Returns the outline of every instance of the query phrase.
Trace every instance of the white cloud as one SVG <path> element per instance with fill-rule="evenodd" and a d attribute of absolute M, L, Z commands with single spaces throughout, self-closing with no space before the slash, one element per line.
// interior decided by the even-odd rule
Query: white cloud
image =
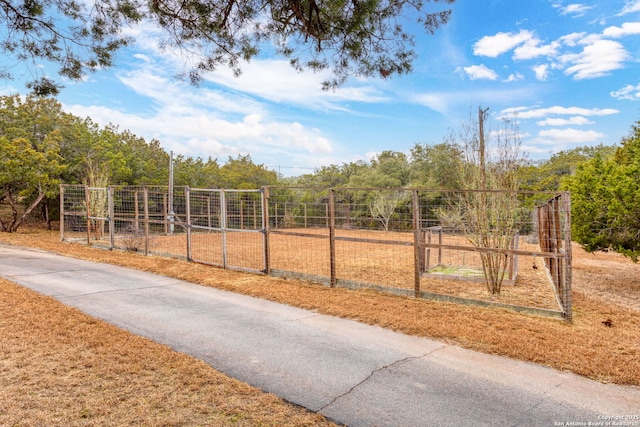
<path fill-rule="evenodd" d="M 146 67 L 141 69 L 133 70 L 119 75 L 119 80 L 133 91 L 142 96 L 153 100 L 154 104 L 163 106 L 166 111 L 179 115 L 195 110 L 204 111 L 215 109 L 231 114 L 232 113 L 260 112 L 264 109 L 260 103 L 248 97 L 237 94 L 230 96 L 219 90 L 209 90 L 201 88 L 195 88 L 183 82 L 155 74 L 152 67 Z"/>
<path fill-rule="evenodd" d="M 478 56 L 485 56 L 494 58 L 513 49 L 514 49 L 513 59 L 518 60 L 524 60 L 531 59 L 542 56 L 555 55 L 560 46 L 560 42 L 553 42 L 549 44 L 545 44 L 531 32 L 526 30 L 520 30 L 520 33 L 507 33 L 501 32 L 493 36 L 484 36 L 479 41 L 474 44 L 474 54 Z"/>
<path fill-rule="evenodd" d="M 620 16 L 640 11 L 640 0 L 629 0 L 631 1 L 627 1 L 625 5 L 621 11 L 617 16 Z"/>
<path fill-rule="evenodd" d="M 615 26 L 611 26 L 606 28 L 603 32 L 603 36 L 607 37 L 618 38 L 630 35 L 635 35 L 640 34 L 640 22 L 624 22 L 621 27 Z"/>
<path fill-rule="evenodd" d="M 512 103 L 521 100 L 529 99 L 534 93 L 534 89 L 528 88 L 518 88 L 506 87 L 502 90 L 493 89 L 479 90 L 463 90 L 447 92 L 428 92 L 408 95 L 407 99 L 415 104 L 422 105 L 439 113 L 447 117 L 452 121 L 458 123 L 460 119 L 460 114 L 473 105 L 487 104 L 487 102 L 498 103 Z M 528 107 L 521 107 L 525 109 Z"/>
<path fill-rule="evenodd" d="M 518 60 L 526 60 L 536 58 L 543 56 L 551 56 L 556 55 L 561 43 L 555 41 L 546 45 L 541 44 L 541 39 L 533 38 L 524 43 L 523 45 L 517 47 L 514 51 L 513 59 Z"/>
<path fill-rule="evenodd" d="M 105 107 L 74 105 L 65 106 L 65 110 L 81 117 L 88 116 L 101 125 L 115 123 L 148 140 L 154 138 L 160 140 L 168 148 L 186 155 L 205 157 L 232 156 L 243 153 L 249 153 L 261 157 L 281 151 L 310 156 L 331 153 L 334 149 L 332 143 L 317 129 L 311 129 L 296 121 L 280 121 L 272 118 L 263 104 L 236 93 L 230 95 L 223 92 L 173 81 L 141 69 L 121 76 L 122 83 L 140 95 L 148 98 L 153 107 L 147 113 L 128 113 Z"/>
<path fill-rule="evenodd" d="M 543 118 L 549 116 L 565 115 L 576 116 L 585 116 L 589 117 L 594 116 L 605 116 L 619 113 L 619 110 L 613 109 L 597 109 L 599 108 L 588 109 L 580 107 L 568 107 L 555 106 L 547 108 L 542 108 L 514 107 L 501 110 L 499 116 L 505 117 L 516 114 L 519 119 Z"/>
<path fill-rule="evenodd" d="M 559 38 L 559 41 L 563 44 L 572 47 L 576 46 L 582 42 L 588 37 L 587 33 L 583 32 L 576 32 L 565 35 Z"/>
<path fill-rule="evenodd" d="M 355 80 L 333 91 L 321 91 L 322 82 L 329 77 L 328 71 L 315 73 L 311 71 L 301 73 L 295 70 L 287 60 L 254 58 L 249 62 L 242 62 L 238 65 L 242 72 L 237 78 L 231 69 L 222 65 L 216 70 L 202 75 L 205 82 L 225 87 L 235 92 L 262 98 L 267 101 L 291 104 L 318 110 L 344 110 L 343 103 L 349 101 L 368 103 L 382 102 L 388 99 L 366 80 Z M 198 57 L 192 53 L 175 48 L 162 47 L 161 42 L 163 36 L 156 26 L 144 21 L 140 26 L 128 29 L 128 35 L 134 39 L 136 45 L 143 53 L 138 53 L 137 58 L 146 62 L 149 68 L 162 69 L 163 75 L 177 75 L 187 72 L 197 64 Z"/>
<path fill-rule="evenodd" d="M 468 75 L 471 80 L 478 80 L 482 79 L 491 80 L 497 80 L 498 76 L 496 72 L 490 69 L 483 64 L 479 65 L 475 65 L 467 67 L 463 67 L 462 70 Z M 460 72 L 460 69 L 456 70 Z"/>
<path fill-rule="evenodd" d="M 636 85 L 627 85 L 620 89 L 619 90 L 610 92 L 610 96 L 617 99 L 622 100 L 640 100 L 640 84 Z"/>
<path fill-rule="evenodd" d="M 605 134 L 591 130 L 578 130 L 570 128 L 566 129 L 553 129 L 540 131 L 536 140 L 536 142 L 546 145 L 571 144 L 579 144 L 592 143 L 600 141 L 606 136 Z"/>
<path fill-rule="evenodd" d="M 548 77 L 549 73 L 549 65 L 547 64 L 543 64 L 532 67 L 532 69 L 536 75 L 536 79 L 540 81 L 546 81 Z"/>
<path fill-rule="evenodd" d="M 370 103 L 387 101 L 386 97 L 382 95 L 372 86 L 365 84 L 343 86 L 334 91 L 321 91 L 321 82 L 327 75 L 311 72 L 299 73 L 291 67 L 288 61 L 280 60 L 253 60 L 242 65 L 242 76 L 234 77 L 232 71 L 228 69 L 221 69 L 206 76 L 207 81 L 215 84 L 224 86 L 243 93 L 257 96 L 272 102 L 284 102 L 303 106 L 313 109 L 344 109 L 341 104 L 347 101 Z"/>
<path fill-rule="evenodd" d="M 528 30 L 521 30 L 517 33 L 510 33 L 500 32 L 493 36 L 485 36 L 473 45 L 475 55 L 490 57 L 494 58 L 513 49 L 513 60 L 529 60 L 546 56 L 550 60 L 549 64 L 538 65 L 532 68 L 536 74 L 536 78 L 540 81 L 545 81 L 548 77 L 550 68 L 558 68 L 563 69 L 565 74 L 576 80 L 590 79 L 605 76 L 618 69 L 623 68 L 630 55 L 622 44 L 609 38 L 620 38 L 624 36 L 640 34 L 640 22 L 627 22 L 619 26 L 611 26 L 606 28 L 602 34 L 591 34 L 584 32 L 576 32 L 565 35 L 549 43 L 545 43 Z M 573 4 L 561 9 L 567 13 L 575 13 L 586 10 L 590 7 L 577 4 Z M 563 47 L 568 50 L 561 53 Z"/>
<path fill-rule="evenodd" d="M 535 123 L 539 126 L 556 126 L 579 125 L 587 125 L 595 123 L 582 116 L 575 116 L 568 119 L 560 118 L 548 118 Z"/>
<path fill-rule="evenodd" d="M 430 109 L 438 112 L 444 115 L 450 114 L 453 102 L 452 97 L 450 93 L 425 93 L 413 95 L 412 101 L 420 105 L 424 105 Z"/>
<path fill-rule="evenodd" d="M 591 34 L 583 32 L 576 32 L 565 35 L 549 43 L 545 43 L 534 35 L 533 31 L 521 30 L 517 33 L 508 33 L 500 32 L 493 36 L 485 36 L 474 44 L 474 54 L 494 58 L 513 49 L 513 60 L 529 60 L 542 57 L 548 58 L 550 63 L 538 65 L 532 68 L 538 81 L 545 81 L 548 77 L 550 68 L 563 69 L 565 74 L 576 80 L 590 79 L 609 75 L 612 71 L 622 68 L 630 56 L 623 45 L 617 41 L 604 38 L 640 34 L 640 22 L 629 22 L 623 24 L 619 27 L 613 26 L 606 28 L 602 34 Z M 474 69 L 464 68 L 471 78 L 498 78 L 485 72 L 490 69 L 483 65 L 483 69 L 478 68 Z M 571 10 L 578 10 L 578 5 L 573 4 Z"/>
<path fill-rule="evenodd" d="M 514 82 L 519 81 L 524 79 L 524 77 L 522 74 L 518 73 L 513 73 L 515 74 L 510 74 L 508 78 L 503 81 L 508 82 Z"/>
<path fill-rule="evenodd" d="M 520 30 L 518 34 L 500 32 L 493 36 L 485 36 L 475 43 L 473 47 L 473 54 L 479 56 L 485 56 L 494 58 L 512 49 L 521 44 L 533 39 L 533 35 L 530 31 L 524 30 Z"/>
<path fill-rule="evenodd" d="M 560 11 L 561 15 L 569 15 L 582 16 L 586 13 L 585 12 L 593 8 L 593 6 L 588 6 L 581 4 L 570 4 L 565 7 L 561 7 Z"/>
<path fill-rule="evenodd" d="M 610 40 L 596 40 L 586 45 L 581 53 L 575 54 L 565 54 L 558 58 L 564 64 L 571 65 L 563 71 L 567 75 L 573 75 L 574 80 L 590 79 L 608 75 L 611 71 L 622 68 L 624 63 L 630 56 L 620 43 Z"/>

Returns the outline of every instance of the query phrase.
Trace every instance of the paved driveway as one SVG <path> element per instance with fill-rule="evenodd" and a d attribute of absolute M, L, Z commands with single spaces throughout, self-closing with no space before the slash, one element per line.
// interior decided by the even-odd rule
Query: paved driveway
<path fill-rule="evenodd" d="M 60 256 L 41 251 L 0 244 L 0 276 L 77 308 L 91 315 L 205 361 L 217 370 L 349 426 L 518 426 L 605 425 L 613 419 L 607 417 L 640 415 L 640 389 L 600 383 L 571 374 L 532 364 L 479 353 L 432 340 L 404 335 L 380 328 L 139 271 Z M 623 420 L 631 423 L 640 426 L 640 420 Z"/>

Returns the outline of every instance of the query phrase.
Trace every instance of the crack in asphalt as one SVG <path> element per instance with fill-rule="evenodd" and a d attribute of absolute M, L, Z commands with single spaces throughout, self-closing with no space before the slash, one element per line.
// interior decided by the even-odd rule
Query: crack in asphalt
<path fill-rule="evenodd" d="M 565 381 L 560 381 L 559 383 L 544 392 L 539 400 L 526 411 L 518 422 L 513 426 L 515 427 L 523 425 L 529 425 L 524 423 L 530 421 L 525 418 L 530 413 L 543 403 L 549 401 L 548 397 L 550 392 L 557 389 L 565 383 Z"/>
<path fill-rule="evenodd" d="M 170 283 L 162 285 L 158 285 L 141 287 L 122 289 L 123 288 L 104 290 L 98 291 L 79 294 L 73 295 L 63 295 L 59 296 L 60 298 L 69 299 L 100 294 L 109 293 L 125 292 L 143 290 L 164 288 L 181 284 L 178 282 L 173 282 L 175 283 Z"/>
<path fill-rule="evenodd" d="M 12 277 L 16 278 L 21 277 L 27 277 L 41 275 L 49 275 L 54 274 L 72 272 L 70 273 L 76 272 L 87 271 L 84 269 L 73 269 L 71 270 L 66 270 L 46 271 L 42 272 L 24 273 L 19 274 L 15 275 L 8 275 L 5 277 Z"/>
<path fill-rule="evenodd" d="M 372 371 L 368 376 L 361 381 L 350 388 L 349 390 L 342 394 L 337 396 L 330 402 L 317 410 L 316 412 L 319 413 L 332 405 L 337 401 L 342 398 L 352 393 L 355 389 L 359 387 L 371 379 L 375 374 L 393 367 L 397 365 L 408 361 L 421 359 L 430 355 L 437 351 L 444 349 L 446 346 L 444 345 L 434 349 L 424 354 L 417 356 L 409 356 L 405 358 L 397 360 L 391 364 L 385 365 Z"/>

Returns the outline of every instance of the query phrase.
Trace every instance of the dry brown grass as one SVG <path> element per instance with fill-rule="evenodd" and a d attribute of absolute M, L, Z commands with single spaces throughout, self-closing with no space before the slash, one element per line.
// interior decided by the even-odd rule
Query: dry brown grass
<path fill-rule="evenodd" d="M 164 426 L 199 425 L 224 426 L 232 425 L 247 426 L 262 425 L 266 426 L 333 425 L 322 417 L 219 373 L 203 362 L 95 319 L 52 299 L 0 279 L 0 425 L 13 426 L 111 426 L 134 425 Z"/>
<path fill-rule="evenodd" d="M 314 414 L 217 372 L 203 362 L 146 339 L 124 331 L 63 305 L 52 298 L 43 296 L 4 280 L 0 280 L 0 426 L 106 426 L 138 425 L 159 426 L 201 425 L 221 426 L 236 425 L 286 425 L 290 426 L 332 425 L 319 415 Z"/>
<path fill-rule="evenodd" d="M 640 386 L 640 268 L 617 254 L 589 255 L 574 247 L 574 322 L 570 324 L 557 320 L 503 310 L 472 307 L 379 294 L 374 292 L 333 289 L 314 284 L 225 270 L 179 260 L 97 249 L 89 249 L 85 246 L 59 242 L 59 233 L 27 230 L 11 235 L 0 233 L 1 241 L 48 250 L 67 255 L 149 271 L 205 285 L 314 310 L 326 314 L 349 318 L 414 335 L 434 338 L 475 350 L 541 364 L 586 376 L 600 381 Z M 54 362 L 43 359 L 41 363 L 55 366 L 59 356 L 52 355 Z M 38 384 L 33 384 L 32 393 L 40 393 Z M 179 369 L 194 369 L 184 362 Z M 174 389 L 182 389 L 181 382 L 176 380 Z M 102 392 L 95 388 L 86 394 Z M 36 318 L 45 317 L 45 309 Z M 87 381 L 99 374 L 89 374 Z M 145 405 L 150 403 L 140 402 L 134 405 Z"/>

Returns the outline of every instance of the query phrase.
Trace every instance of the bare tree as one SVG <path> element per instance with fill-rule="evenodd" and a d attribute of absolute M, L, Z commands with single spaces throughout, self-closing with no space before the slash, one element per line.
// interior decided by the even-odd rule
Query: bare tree
<path fill-rule="evenodd" d="M 514 237 L 518 232 L 521 211 L 517 191 L 518 187 L 517 170 L 524 160 L 520 150 L 521 144 L 517 124 L 509 119 L 503 119 L 500 128 L 494 132 L 486 133 L 485 126 L 488 109 L 478 108 L 478 121 L 472 120 L 456 138 L 461 139 L 460 144 L 463 148 L 465 159 L 461 162 L 459 173 L 463 191 L 451 193 L 447 209 L 440 214 L 442 221 L 462 231 L 473 246 L 479 249 L 487 290 L 493 294 L 499 294 L 503 280 L 509 266 L 508 250 L 513 248 Z"/>
<path fill-rule="evenodd" d="M 408 199 L 408 192 L 400 190 L 380 190 L 380 192 L 369 205 L 369 207 L 372 217 L 381 222 L 385 229 L 385 233 L 389 231 L 389 226 L 390 220 L 395 211 L 400 204 Z"/>

